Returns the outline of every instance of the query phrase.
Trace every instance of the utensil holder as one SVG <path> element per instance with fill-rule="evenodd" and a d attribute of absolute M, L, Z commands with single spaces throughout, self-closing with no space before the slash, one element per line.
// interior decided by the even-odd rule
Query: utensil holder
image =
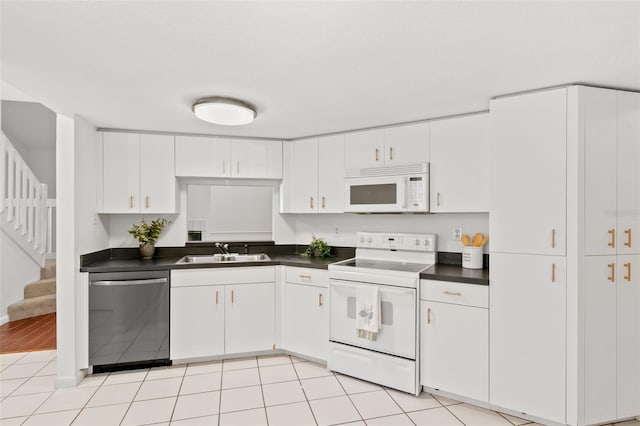
<path fill-rule="evenodd" d="M 464 246 L 462 253 L 462 267 L 469 269 L 483 269 L 483 247 L 476 247 Z"/>

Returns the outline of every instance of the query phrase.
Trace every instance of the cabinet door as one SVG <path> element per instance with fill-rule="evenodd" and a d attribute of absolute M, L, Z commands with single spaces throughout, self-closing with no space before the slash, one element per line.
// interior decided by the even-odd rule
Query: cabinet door
<path fill-rule="evenodd" d="M 507 254 L 492 254 L 490 274 L 490 404 L 502 407 L 564 424 L 565 422 L 566 372 L 566 261 L 565 257 Z"/>
<path fill-rule="evenodd" d="M 140 178 L 141 212 L 148 213 L 176 213 L 176 181 L 174 169 L 174 136 L 164 135 L 153 135 L 141 134 L 140 139 Z"/>
<path fill-rule="evenodd" d="M 263 178 L 282 179 L 282 141 L 250 140 L 230 140 L 231 146 L 231 176 L 242 178 Z"/>
<path fill-rule="evenodd" d="M 120 133 L 104 132 L 103 137 L 103 213 L 135 213 L 140 211 L 140 154 L 139 135 L 130 133 Z"/>
<path fill-rule="evenodd" d="M 617 225 L 618 237 L 616 246 L 618 254 L 640 254 L 640 93 L 618 92 L 618 134 L 617 153 L 618 157 L 617 164 Z"/>
<path fill-rule="evenodd" d="M 286 283 L 285 321 L 284 325 L 285 349 L 300 354 L 323 360 L 327 359 L 329 335 L 328 328 L 328 314 L 326 305 L 328 301 L 326 288 L 290 283 Z"/>
<path fill-rule="evenodd" d="M 495 100 L 491 104 L 491 135 L 490 212 L 491 252 L 512 253 L 547 254 L 564 255 L 566 246 L 566 175 L 567 89 L 557 89 Z"/>
<path fill-rule="evenodd" d="M 224 308 L 224 286 L 196 286 L 192 287 L 171 288 L 170 335 L 170 359 L 175 360 L 218 355 L 224 354 L 224 324 L 225 319 Z"/>
<path fill-rule="evenodd" d="M 385 149 L 384 156 L 386 165 L 393 165 L 412 164 L 429 162 L 429 123 L 414 124 L 392 127 L 384 129 L 385 133 Z"/>
<path fill-rule="evenodd" d="M 318 141 L 318 212 L 323 213 L 344 213 L 344 135 L 335 135 L 333 136 L 320 137 Z"/>
<path fill-rule="evenodd" d="M 420 383 L 426 386 L 488 403 L 489 382 L 488 321 L 488 309 L 429 301 L 420 301 L 421 366 Z"/>
<path fill-rule="evenodd" d="M 317 212 L 319 203 L 317 194 L 318 180 L 318 147 L 317 138 L 312 138 L 286 142 L 284 147 L 285 169 L 283 187 L 287 194 L 283 194 L 286 213 L 313 213 Z"/>
<path fill-rule="evenodd" d="M 431 122 L 430 155 L 430 212 L 489 212 L 489 175 L 490 171 L 489 118 L 488 114 L 471 116 Z"/>
<path fill-rule="evenodd" d="M 616 256 L 585 256 L 585 290 L 584 349 L 585 423 L 590 424 L 600 423 L 616 419 L 616 394 L 615 390 L 617 385 L 616 352 L 617 317 L 616 310 L 617 293 L 615 275 Z"/>
<path fill-rule="evenodd" d="M 345 134 L 345 155 L 344 159 L 345 163 L 345 169 L 352 169 L 384 166 L 384 128 L 364 131 L 354 132 Z"/>
<path fill-rule="evenodd" d="M 584 184 L 585 192 L 584 203 L 585 229 L 584 238 L 586 255 L 615 254 L 616 210 L 616 123 L 617 99 L 615 91 L 603 89 L 581 87 L 579 92 L 584 112 Z"/>
<path fill-rule="evenodd" d="M 225 316 L 226 320 L 225 335 L 225 352 L 229 354 L 247 352 L 268 350 L 272 349 L 275 342 L 275 283 L 257 283 L 253 284 L 226 285 L 226 295 Z"/>
<path fill-rule="evenodd" d="M 640 255 L 618 255 L 617 260 L 617 272 L 616 276 L 617 288 L 617 379 L 617 418 L 622 419 L 640 415 Z"/>
<path fill-rule="evenodd" d="M 176 176 L 193 177 L 226 177 L 230 176 L 230 144 L 229 140 L 217 138 L 182 136 L 176 136 L 175 147 L 175 168 Z"/>

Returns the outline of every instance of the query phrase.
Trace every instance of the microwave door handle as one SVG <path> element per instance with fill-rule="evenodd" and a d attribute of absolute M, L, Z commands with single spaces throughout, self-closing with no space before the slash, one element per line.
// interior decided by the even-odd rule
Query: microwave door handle
<path fill-rule="evenodd" d="M 401 199 L 401 203 L 400 204 L 402 209 L 406 209 L 406 204 L 407 192 L 409 185 L 409 178 L 403 178 L 403 182 L 402 189 L 400 192 Z"/>

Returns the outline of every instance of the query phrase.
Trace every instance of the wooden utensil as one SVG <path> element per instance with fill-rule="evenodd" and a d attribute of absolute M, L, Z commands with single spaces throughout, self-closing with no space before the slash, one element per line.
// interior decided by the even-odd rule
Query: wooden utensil
<path fill-rule="evenodd" d="M 489 236 L 488 235 L 483 238 L 481 244 L 480 242 L 480 247 L 484 247 L 489 240 Z"/>
<path fill-rule="evenodd" d="M 475 247 L 480 247 L 481 242 L 483 241 L 484 237 L 482 233 L 476 233 L 473 237 L 471 243 L 472 246 Z"/>
<path fill-rule="evenodd" d="M 463 246 L 469 246 L 470 236 L 465 234 L 466 235 L 462 235 L 460 241 L 462 242 Z"/>

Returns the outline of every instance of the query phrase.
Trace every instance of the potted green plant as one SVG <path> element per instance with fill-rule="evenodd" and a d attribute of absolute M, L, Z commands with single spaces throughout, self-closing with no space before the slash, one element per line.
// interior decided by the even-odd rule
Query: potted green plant
<path fill-rule="evenodd" d="M 321 257 L 323 258 L 331 256 L 331 248 L 323 238 L 317 238 L 313 236 L 311 241 L 303 254 L 304 256 L 315 257 Z"/>
<path fill-rule="evenodd" d="M 140 224 L 134 224 L 128 231 L 132 236 L 138 240 L 141 255 L 143 259 L 152 259 L 155 249 L 155 244 L 160 235 L 161 232 L 166 225 L 171 222 L 169 220 L 162 218 L 156 218 L 149 223 L 144 219 L 142 219 Z"/>

